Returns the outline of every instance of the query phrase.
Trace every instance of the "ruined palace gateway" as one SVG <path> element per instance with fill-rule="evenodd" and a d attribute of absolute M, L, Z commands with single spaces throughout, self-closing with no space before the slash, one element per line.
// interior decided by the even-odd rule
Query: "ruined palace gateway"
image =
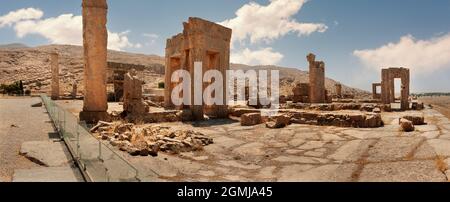
<path fill-rule="evenodd" d="M 409 69 L 405 68 L 390 68 L 386 69 L 382 69 L 382 80 L 381 84 L 382 88 L 381 96 L 383 104 L 390 104 L 395 102 L 395 79 L 397 78 L 401 79 L 401 99 L 400 101 L 402 110 L 406 110 L 409 109 L 409 104 L 410 82 L 410 73 Z"/>
<path fill-rule="evenodd" d="M 108 120 L 107 107 L 106 69 L 107 67 L 107 38 L 108 38 L 106 26 L 107 20 L 107 10 L 108 8 L 106 0 L 82 0 L 83 29 L 84 62 L 84 78 L 85 86 L 83 111 L 80 114 L 80 120 L 85 121 L 88 123 L 94 123 L 100 120 Z"/>
<path fill-rule="evenodd" d="M 326 102 L 325 79 L 325 63 L 321 61 L 315 61 L 315 57 L 316 57 L 314 54 L 310 53 L 307 57 L 307 59 L 309 63 L 309 69 L 310 89 L 309 98 L 311 103 L 324 103 Z"/>
<path fill-rule="evenodd" d="M 124 76 L 123 90 L 123 112 L 125 112 L 127 116 L 135 118 L 142 116 L 146 116 L 144 115 L 149 112 L 149 106 L 144 102 L 142 92 L 142 87 L 143 81 L 138 78 L 136 74 L 136 70 L 132 69 L 131 71 Z"/>
<path fill-rule="evenodd" d="M 194 62 L 202 62 L 203 66 L 203 75 L 207 71 L 213 69 L 220 71 L 223 76 L 223 86 L 226 87 L 226 72 L 229 68 L 230 48 L 230 42 L 232 33 L 231 29 L 222 26 L 199 18 L 191 18 L 187 22 L 183 23 L 184 28 L 183 33 L 177 35 L 167 40 L 166 49 L 165 92 L 165 108 L 173 108 L 175 107 L 171 99 L 172 92 L 177 83 L 171 83 L 171 75 L 177 70 L 183 69 L 190 73 L 191 78 L 194 78 Z M 222 118 L 228 115 L 226 105 L 216 106 L 194 105 L 194 85 L 191 85 L 191 106 L 185 106 L 180 108 L 190 108 L 194 119 L 199 120 L 203 119 L 204 114 L 213 117 Z M 223 94 L 224 103 L 226 103 L 226 92 L 224 89 Z M 210 83 L 203 83 L 204 90 Z"/>
<path fill-rule="evenodd" d="M 51 90 L 51 98 L 52 100 L 56 100 L 58 99 L 60 95 L 59 80 L 59 67 L 58 54 L 56 53 L 52 53 L 50 54 L 51 70 L 52 75 Z"/>
<path fill-rule="evenodd" d="M 377 89 L 377 88 L 382 86 L 381 83 L 373 83 L 372 86 L 372 95 L 373 99 L 380 99 L 381 97 L 380 91 L 379 93 Z"/>

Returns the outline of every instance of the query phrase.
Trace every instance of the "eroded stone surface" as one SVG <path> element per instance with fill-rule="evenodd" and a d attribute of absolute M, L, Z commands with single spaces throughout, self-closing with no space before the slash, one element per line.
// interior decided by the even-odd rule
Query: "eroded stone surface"
<path fill-rule="evenodd" d="M 378 163 L 366 165 L 363 170 L 358 181 L 363 182 L 438 182 L 447 181 L 445 175 L 438 170 L 435 165 L 435 161 L 429 160 L 427 161 L 404 161 L 398 162 Z"/>
<path fill-rule="evenodd" d="M 285 167 L 281 172 L 281 176 L 278 181 L 283 182 L 342 182 L 351 181 L 353 172 L 357 169 L 357 166 L 353 164 L 344 164 L 342 165 L 332 164 L 330 165 L 325 165 L 321 166 L 311 169 L 307 170 L 308 164 L 307 166 L 293 167 Z M 301 173 L 302 169 L 306 170 Z"/>
<path fill-rule="evenodd" d="M 368 149 L 369 147 L 374 141 L 370 140 L 354 140 L 348 142 L 342 146 L 333 154 L 328 157 L 335 160 L 353 162 L 359 160 L 362 156 Z"/>
<path fill-rule="evenodd" d="M 44 166 L 49 167 L 57 167 L 67 165 L 69 161 L 65 153 L 63 144 L 59 142 L 45 141 L 33 141 L 31 142 L 27 142 L 23 143 L 20 150 L 20 154 L 37 163 Z"/>
<path fill-rule="evenodd" d="M 370 162 L 396 161 L 400 160 L 404 160 L 411 156 L 420 143 L 424 141 L 423 138 L 407 137 L 387 137 L 385 138 L 381 138 L 369 151 L 367 160 Z"/>

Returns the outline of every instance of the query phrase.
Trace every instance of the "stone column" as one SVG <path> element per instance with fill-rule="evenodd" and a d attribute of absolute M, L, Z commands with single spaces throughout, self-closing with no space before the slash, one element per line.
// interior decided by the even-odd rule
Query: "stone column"
<path fill-rule="evenodd" d="M 325 103 L 325 97 L 326 99 L 325 92 L 325 65 L 323 62 L 319 62 L 315 61 L 315 56 L 314 54 L 310 54 L 306 57 L 310 65 L 309 66 L 310 89 L 310 91 L 309 95 L 311 104 L 312 103 Z"/>
<path fill-rule="evenodd" d="M 408 69 L 401 69 L 402 71 L 402 76 L 401 81 L 402 79 L 401 94 L 401 109 L 403 110 L 407 110 L 409 109 L 409 105 L 410 87 L 410 70 Z"/>
<path fill-rule="evenodd" d="M 52 89 L 51 95 L 51 99 L 54 100 L 58 100 L 59 96 L 60 96 L 59 79 L 59 67 L 58 54 L 56 53 L 51 53 L 50 56 L 51 67 L 52 77 L 51 89 Z"/>
<path fill-rule="evenodd" d="M 84 81 L 85 87 L 83 111 L 80 114 L 80 120 L 86 121 L 88 123 L 94 123 L 101 120 L 105 120 L 109 119 L 107 112 L 108 105 L 107 104 L 106 79 L 107 57 L 107 38 L 108 38 L 106 25 L 107 21 L 107 10 L 108 8 L 106 0 L 82 0 L 83 30 L 84 60 Z"/>
<path fill-rule="evenodd" d="M 340 84 L 336 84 L 335 88 L 336 86 L 336 94 L 338 98 L 342 98 L 342 85 Z"/>
<path fill-rule="evenodd" d="M 383 104 L 389 104 L 391 103 L 390 96 L 390 88 L 389 73 L 388 69 L 382 69 L 382 79 L 381 86 L 382 84 L 381 92 L 381 96 Z"/>

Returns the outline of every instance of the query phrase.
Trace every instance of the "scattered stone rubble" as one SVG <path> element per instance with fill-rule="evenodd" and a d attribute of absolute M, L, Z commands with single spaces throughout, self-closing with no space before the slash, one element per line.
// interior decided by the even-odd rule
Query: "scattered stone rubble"
<path fill-rule="evenodd" d="M 323 113 L 315 111 L 306 111 L 302 112 L 298 111 L 280 111 L 280 115 L 269 117 L 262 117 L 260 113 L 246 113 L 241 116 L 241 126 L 251 126 L 258 125 L 265 122 L 267 128 L 282 128 L 287 126 L 291 124 L 302 124 L 324 126 L 349 127 L 360 128 L 375 128 L 384 126 L 380 113 L 353 113 L 349 114 L 343 113 Z"/>
<path fill-rule="evenodd" d="M 403 116 L 403 117 L 399 119 L 399 124 L 401 128 L 402 131 L 407 132 L 411 132 L 415 130 L 415 125 L 426 125 L 426 123 L 423 116 L 419 116 L 407 115 L 408 116 Z"/>
<path fill-rule="evenodd" d="M 100 122 L 90 130 L 90 131 L 98 136 L 98 138 L 107 141 L 109 141 L 112 146 L 118 147 L 121 151 L 125 151 L 134 156 L 140 155 L 143 156 L 157 156 L 159 151 L 170 153 L 177 153 L 201 150 L 205 146 L 213 143 L 213 139 L 204 135 L 205 134 L 190 130 L 183 130 L 173 129 L 169 127 L 165 127 L 158 125 L 154 125 L 141 127 L 137 127 L 131 123 L 121 123 L 117 122 L 113 123 L 104 122 Z"/>
<path fill-rule="evenodd" d="M 340 103 L 318 104 L 296 103 L 291 103 L 284 106 L 286 107 L 283 108 L 290 109 L 302 109 L 307 110 L 328 111 L 350 110 L 358 110 L 368 112 L 373 112 L 378 113 L 382 111 L 386 111 L 387 112 L 391 111 L 390 105 L 381 104 L 369 103 Z"/>

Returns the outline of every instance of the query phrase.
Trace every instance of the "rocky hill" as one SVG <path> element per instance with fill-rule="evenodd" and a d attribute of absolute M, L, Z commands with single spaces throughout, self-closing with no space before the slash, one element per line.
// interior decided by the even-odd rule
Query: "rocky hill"
<path fill-rule="evenodd" d="M 20 43 L 14 43 L 10 44 L 0 45 L 0 49 L 16 49 L 23 48 L 27 48 L 29 47 L 25 45 Z"/>
<path fill-rule="evenodd" d="M 62 92 L 71 92 L 71 85 L 76 80 L 81 93 L 83 89 L 82 83 L 83 77 L 83 48 L 79 46 L 63 45 L 52 45 L 30 48 L 19 44 L 14 45 L 0 46 L 0 84 L 11 83 L 15 81 L 22 80 L 25 86 L 36 92 L 49 92 L 51 75 L 49 55 L 50 52 L 57 52 L 60 56 L 59 60 Z M 148 87 L 157 87 L 157 83 L 164 80 L 162 71 L 165 60 L 164 58 L 156 55 L 149 55 L 112 51 L 108 51 L 108 61 L 113 62 L 143 65 L 149 68 L 141 75 L 146 82 Z M 241 69 L 245 70 L 252 69 L 275 69 L 280 70 L 281 88 L 281 93 L 286 95 L 291 94 L 291 90 L 296 82 L 308 82 L 308 72 L 302 71 L 297 69 L 272 66 L 250 66 L 239 64 L 231 64 L 231 69 Z M 349 93 L 357 95 L 367 95 L 368 92 L 342 85 L 344 93 Z M 335 92 L 334 85 L 338 82 L 327 78 L 326 83 L 326 88 L 333 93 Z"/>

